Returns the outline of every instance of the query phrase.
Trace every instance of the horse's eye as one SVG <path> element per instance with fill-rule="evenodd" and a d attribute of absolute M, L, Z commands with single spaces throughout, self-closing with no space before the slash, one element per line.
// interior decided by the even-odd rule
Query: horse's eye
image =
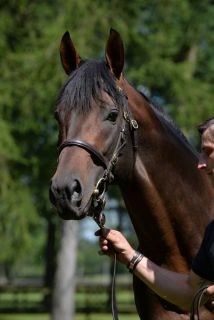
<path fill-rule="evenodd" d="M 110 122 L 115 122 L 117 118 L 118 114 L 118 110 L 112 110 L 109 114 L 107 118 L 107 120 L 112 121 Z"/>

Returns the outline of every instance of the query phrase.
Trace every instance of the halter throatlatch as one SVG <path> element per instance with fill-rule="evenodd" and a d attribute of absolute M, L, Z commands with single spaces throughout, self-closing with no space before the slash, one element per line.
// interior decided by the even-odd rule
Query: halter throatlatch
<path fill-rule="evenodd" d="M 104 168 L 104 172 L 102 177 L 98 181 L 95 187 L 91 197 L 91 207 L 89 211 L 88 215 L 92 217 L 98 225 L 100 227 L 104 227 L 105 221 L 105 217 L 102 212 L 104 209 L 106 203 L 105 194 L 107 187 L 114 179 L 113 171 L 117 163 L 122 150 L 126 144 L 126 131 L 127 123 L 131 133 L 137 130 L 138 126 L 137 121 L 131 118 L 130 112 L 128 108 L 128 99 L 125 94 L 126 102 L 124 105 L 123 120 L 122 118 L 121 128 L 113 154 L 109 162 L 96 148 L 84 141 L 76 139 L 71 140 L 67 140 L 60 145 L 58 149 L 58 153 L 60 154 L 64 148 L 76 146 L 83 149 L 87 151 L 96 162 Z M 133 147 L 136 147 L 136 140 L 134 136 Z"/>

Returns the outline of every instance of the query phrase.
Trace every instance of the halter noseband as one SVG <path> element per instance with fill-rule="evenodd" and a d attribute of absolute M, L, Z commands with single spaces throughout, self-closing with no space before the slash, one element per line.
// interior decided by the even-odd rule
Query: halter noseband
<path fill-rule="evenodd" d="M 67 140 L 59 146 L 58 151 L 59 155 L 63 149 L 67 147 L 77 146 L 84 149 L 84 150 L 88 151 L 91 155 L 95 157 L 98 162 L 99 162 L 106 170 L 107 166 L 106 160 L 103 155 L 99 152 L 91 145 L 84 141 L 76 139 L 72 140 Z"/>

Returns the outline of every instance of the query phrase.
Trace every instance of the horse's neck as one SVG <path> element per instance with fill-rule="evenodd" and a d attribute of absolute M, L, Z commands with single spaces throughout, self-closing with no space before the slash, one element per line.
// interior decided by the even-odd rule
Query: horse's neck
<path fill-rule="evenodd" d="M 120 185 L 123 196 L 142 249 L 145 254 L 158 263 L 164 263 L 178 270 L 185 270 L 186 266 L 186 262 L 182 257 L 183 253 L 182 250 L 185 250 L 186 258 L 190 260 L 201 240 L 202 234 L 205 226 L 211 218 L 210 212 L 204 212 L 204 217 L 202 222 L 201 213 L 204 208 L 204 203 L 210 202 L 208 188 L 206 194 L 204 178 L 197 172 L 196 165 L 196 157 L 185 144 L 165 130 L 158 120 L 152 113 L 141 97 L 136 94 L 132 102 L 132 112 L 134 116 L 139 123 L 138 142 L 138 147 L 134 169 L 130 180 Z M 199 224 L 198 231 L 201 236 L 195 235 L 197 228 Z M 189 241 L 189 237 L 193 237 L 194 241 Z"/>
<path fill-rule="evenodd" d="M 172 170 L 163 176 L 161 176 L 161 169 L 153 172 L 151 176 L 148 168 L 146 167 L 138 154 L 136 161 L 133 177 L 126 183 L 120 185 L 124 200 L 135 230 L 138 238 L 140 247 L 145 255 L 157 263 L 168 265 L 170 268 L 181 271 L 185 271 L 192 258 L 195 254 L 201 242 L 203 235 L 206 226 L 212 218 L 212 212 L 205 209 L 205 205 L 211 206 L 209 192 L 206 194 L 206 188 L 204 183 L 201 187 L 201 192 L 194 183 L 194 178 L 191 182 L 182 178 L 179 173 L 175 174 Z M 160 173 L 159 179 L 154 177 Z"/>
<path fill-rule="evenodd" d="M 147 170 L 139 157 L 137 157 L 135 169 L 136 171 L 136 175 L 129 183 L 125 184 L 121 187 L 122 194 L 139 241 L 140 246 L 144 254 L 157 263 L 162 264 L 169 264 L 173 269 L 173 261 L 175 256 L 180 257 L 179 247 L 172 221 L 171 220 L 168 205 L 162 195 L 149 175 Z M 186 269 L 186 264 L 181 258 L 179 268 L 181 272 Z M 165 257 L 166 253 L 173 260 L 166 262 Z M 177 257 L 176 259 L 177 266 L 179 265 Z M 173 256 L 170 254 L 173 250 Z M 174 212 L 176 216 L 178 212 Z M 170 197 L 170 192 L 167 196 Z"/>

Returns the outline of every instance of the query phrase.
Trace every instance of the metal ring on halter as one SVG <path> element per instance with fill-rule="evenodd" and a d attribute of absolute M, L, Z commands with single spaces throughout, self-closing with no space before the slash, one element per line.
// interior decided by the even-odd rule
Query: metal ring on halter
<path fill-rule="evenodd" d="M 107 185 L 106 181 L 103 177 L 99 179 L 93 192 L 92 196 L 96 199 L 98 199 L 98 197 L 102 197 L 101 198 L 104 196 L 106 189 L 106 185 Z M 103 183 L 103 190 L 99 188 L 102 186 L 102 185 Z"/>

